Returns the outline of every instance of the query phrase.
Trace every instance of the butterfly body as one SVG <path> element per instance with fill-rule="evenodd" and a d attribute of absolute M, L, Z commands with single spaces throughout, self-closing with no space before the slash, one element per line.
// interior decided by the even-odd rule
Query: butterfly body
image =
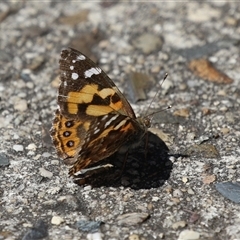
<path fill-rule="evenodd" d="M 69 173 L 73 176 L 83 169 L 91 166 L 110 156 L 117 151 L 121 153 L 126 152 L 129 148 L 137 146 L 146 133 L 150 123 L 149 118 L 136 118 L 135 113 L 126 99 L 109 77 L 105 74 L 103 70 L 83 54 L 72 48 L 69 48 L 62 51 L 59 63 L 61 72 L 60 79 L 61 81 L 59 89 L 58 102 L 59 108 L 56 112 L 51 131 L 51 135 L 58 154 L 59 156 L 63 158 L 65 163 L 71 166 Z"/>

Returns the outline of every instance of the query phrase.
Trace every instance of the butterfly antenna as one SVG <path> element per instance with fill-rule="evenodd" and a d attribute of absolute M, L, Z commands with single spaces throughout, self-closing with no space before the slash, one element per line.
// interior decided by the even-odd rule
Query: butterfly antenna
<path fill-rule="evenodd" d="M 153 114 L 161 111 L 164 110 L 171 108 L 171 106 L 169 106 L 165 109 L 163 109 L 159 111 L 155 112 L 152 114 L 150 114 L 148 115 L 149 110 L 152 104 L 156 98 L 156 97 L 159 93 L 160 89 L 155 93 L 155 94 L 150 103 L 147 109 L 145 114 L 143 115 L 147 117 L 153 115 Z M 168 73 L 166 73 L 160 84 L 160 88 L 164 82 L 168 76 Z"/>
<path fill-rule="evenodd" d="M 148 118 L 150 118 L 150 121 L 152 121 L 152 119 L 156 113 L 157 113 L 168 110 L 169 109 L 173 106 L 170 105 L 168 106 L 167 107 L 160 110 L 154 112 L 145 116 Z"/>

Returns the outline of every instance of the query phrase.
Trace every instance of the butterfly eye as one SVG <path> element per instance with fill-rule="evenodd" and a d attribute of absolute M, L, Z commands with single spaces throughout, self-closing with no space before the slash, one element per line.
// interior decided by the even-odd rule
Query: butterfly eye
<path fill-rule="evenodd" d="M 149 118 L 145 118 L 143 119 L 144 125 L 148 128 L 152 127 L 151 126 L 151 120 Z"/>
<path fill-rule="evenodd" d="M 145 117 L 143 118 L 139 118 L 137 119 L 140 124 L 147 128 L 150 128 L 151 126 L 151 119 L 149 117 Z"/>

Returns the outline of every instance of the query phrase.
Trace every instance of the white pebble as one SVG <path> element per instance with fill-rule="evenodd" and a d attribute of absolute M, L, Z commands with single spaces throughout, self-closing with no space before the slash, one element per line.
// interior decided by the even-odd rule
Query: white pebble
<path fill-rule="evenodd" d="M 102 237 L 100 232 L 96 232 L 94 233 L 90 233 L 87 235 L 87 239 L 90 240 L 102 240 Z"/>
<path fill-rule="evenodd" d="M 200 238 L 200 234 L 198 232 L 191 230 L 183 230 L 180 234 L 178 240 L 193 240 L 197 239 L 196 240 Z"/>
<path fill-rule="evenodd" d="M 35 151 L 37 147 L 34 143 L 29 144 L 26 148 L 27 150 L 31 150 Z"/>
<path fill-rule="evenodd" d="M 40 175 L 43 177 L 50 178 L 52 178 L 53 174 L 53 173 L 43 168 L 39 168 Z"/>
<path fill-rule="evenodd" d="M 47 158 L 48 158 L 52 155 L 50 153 L 46 152 L 45 151 L 42 155 L 42 157 Z"/>
<path fill-rule="evenodd" d="M 58 216 L 53 216 L 51 220 L 51 223 L 54 225 L 60 225 L 63 221 L 64 223 L 64 219 Z"/>
<path fill-rule="evenodd" d="M 19 110 L 19 111 L 23 112 L 27 110 L 27 101 L 23 99 L 21 99 L 15 103 L 14 108 L 15 110 Z"/>
<path fill-rule="evenodd" d="M 23 151 L 24 147 L 23 149 L 23 145 L 19 145 L 17 144 L 13 146 L 13 149 L 18 152 Z"/>

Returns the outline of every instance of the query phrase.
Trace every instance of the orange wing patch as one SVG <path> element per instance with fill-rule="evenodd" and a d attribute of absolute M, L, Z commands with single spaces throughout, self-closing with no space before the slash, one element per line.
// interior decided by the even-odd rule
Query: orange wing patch
<path fill-rule="evenodd" d="M 84 86 L 79 92 L 74 92 L 72 91 L 68 93 L 67 99 L 68 113 L 76 115 L 77 113 L 78 115 L 78 106 L 81 104 L 89 104 L 89 105 L 86 110 L 86 114 L 95 117 L 102 116 L 114 111 L 119 111 L 123 108 L 123 104 L 120 98 L 119 98 L 114 101 L 114 97 L 116 94 L 115 90 L 111 88 L 105 88 L 101 90 L 98 90 L 98 85 L 94 84 Z M 106 105 L 102 105 L 98 104 L 99 105 L 90 104 L 93 100 L 95 95 L 96 95 L 102 98 L 102 100 L 107 99 L 105 98 L 110 97 L 110 104 Z"/>
<path fill-rule="evenodd" d="M 60 114 L 59 109 L 56 114 L 56 118 L 54 119 L 53 128 L 51 134 L 54 138 L 54 143 L 56 147 L 58 154 L 64 158 L 74 157 L 75 156 L 77 152 L 79 147 L 82 146 L 84 139 L 83 139 L 90 126 L 90 122 L 84 121 L 86 122 L 70 120 L 66 118 L 62 115 Z"/>

